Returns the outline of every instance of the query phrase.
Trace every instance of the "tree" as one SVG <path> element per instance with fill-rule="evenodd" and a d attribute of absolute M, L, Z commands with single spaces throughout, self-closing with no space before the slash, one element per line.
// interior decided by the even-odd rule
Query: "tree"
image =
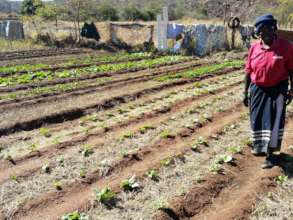
<path fill-rule="evenodd" d="M 97 16 L 98 20 L 103 21 L 109 21 L 107 20 L 114 21 L 118 21 L 119 19 L 118 13 L 117 9 L 107 2 L 103 3 L 101 3 L 99 7 L 97 9 Z"/>
<path fill-rule="evenodd" d="M 122 14 L 123 19 L 126 20 L 131 21 L 142 20 L 146 20 L 146 18 L 144 14 L 138 9 L 138 7 L 133 4 L 129 4 L 131 5 L 126 6 L 123 11 Z"/>
<path fill-rule="evenodd" d="M 64 4 L 67 10 L 67 12 L 69 16 L 74 23 L 75 35 L 75 37 L 79 42 L 80 38 L 80 30 L 81 32 L 80 25 L 80 21 L 83 20 L 84 20 L 89 17 L 90 13 L 94 7 L 93 7 L 95 4 L 93 0 L 65 0 Z"/>
<path fill-rule="evenodd" d="M 21 14 L 24 15 L 28 16 L 32 16 L 36 15 L 36 13 L 37 9 L 43 6 L 43 5 L 41 0 L 24 0 L 21 7 Z"/>
<path fill-rule="evenodd" d="M 51 4 L 46 4 L 42 6 L 44 7 L 39 7 L 36 12 L 37 15 L 45 19 L 46 20 L 55 21 L 56 28 L 57 30 L 58 24 L 58 15 L 59 17 L 62 13 L 62 7 L 59 6 L 55 3 L 53 4 L 49 3 Z"/>

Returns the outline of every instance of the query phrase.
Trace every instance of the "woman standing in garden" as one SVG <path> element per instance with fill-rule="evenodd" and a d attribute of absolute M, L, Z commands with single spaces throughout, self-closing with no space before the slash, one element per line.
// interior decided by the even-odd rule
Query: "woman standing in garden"
<path fill-rule="evenodd" d="M 257 18 L 255 24 L 256 33 L 261 39 L 250 48 L 246 64 L 245 88 L 244 95 L 244 105 L 250 108 L 250 118 L 252 134 L 252 153 L 255 155 L 266 155 L 266 158 L 261 168 L 272 168 L 276 162 L 276 159 L 272 152 L 280 151 L 284 131 L 286 107 L 292 101 L 293 93 L 293 46 L 287 41 L 277 36 L 277 20 L 270 14 L 266 14 Z M 250 96 L 247 95 L 249 90 Z"/>

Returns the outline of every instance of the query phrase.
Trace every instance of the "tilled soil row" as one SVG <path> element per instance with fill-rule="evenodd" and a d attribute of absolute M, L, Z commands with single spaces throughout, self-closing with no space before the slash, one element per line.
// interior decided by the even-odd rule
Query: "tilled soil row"
<path fill-rule="evenodd" d="M 39 95 L 28 97 L 17 98 L 13 100 L 6 100 L 0 101 L 0 109 L 5 110 L 10 108 L 14 108 L 20 106 L 24 106 L 24 103 L 28 105 L 38 103 L 46 102 L 50 100 L 50 98 L 56 100 L 58 95 L 61 95 L 61 99 L 71 96 L 76 96 L 81 95 L 103 89 L 109 89 L 121 85 L 125 85 L 125 83 L 131 83 L 144 81 L 153 79 L 159 76 L 166 75 L 174 72 L 178 73 L 183 71 L 204 65 L 203 63 L 192 62 L 185 65 L 182 65 L 169 68 L 162 68 L 158 70 L 149 71 L 145 75 L 143 70 L 141 76 L 139 71 L 135 74 L 139 76 L 127 77 L 122 79 L 112 80 L 101 83 L 97 85 L 90 85 L 79 88 L 69 91 L 63 92 L 65 91 L 49 93 L 46 93 Z M 88 81 L 89 84 L 95 82 L 95 80 Z M 27 89 L 24 90 L 27 91 Z"/>
<path fill-rule="evenodd" d="M 110 64 L 127 62 L 131 62 L 144 60 L 155 59 L 160 57 L 162 56 L 157 55 L 154 55 L 150 56 L 141 57 L 133 58 L 123 59 L 111 61 L 101 61 L 84 64 L 76 64 L 67 66 L 57 65 L 56 64 L 46 68 L 42 68 L 30 71 L 21 71 L 10 73 L 0 72 L 0 77 L 4 77 L 14 75 L 20 75 L 28 73 L 32 73 L 42 71 L 50 71 L 67 70 L 80 68 L 89 67 L 94 65 L 97 66 L 106 64 Z"/>
<path fill-rule="evenodd" d="M 126 74 L 128 73 L 141 71 L 149 69 L 151 68 L 150 67 L 138 67 L 134 68 L 128 69 L 123 69 L 118 71 L 108 72 L 103 72 L 92 74 L 86 74 L 86 73 L 79 77 L 68 78 L 51 80 L 45 80 L 40 82 L 29 84 L 13 86 L 0 88 L 0 93 L 15 92 L 21 90 L 44 87 L 49 86 L 74 82 L 78 82 L 86 80 L 95 79 L 103 77 L 112 77 L 116 75 Z M 168 62 L 160 64 L 155 65 L 151 67 L 152 68 L 158 68 L 166 66 L 170 66 L 192 61 L 192 59 L 191 58 L 187 58 L 179 61 Z"/>
<path fill-rule="evenodd" d="M 147 94 L 153 93 L 159 91 L 163 89 L 194 82 L 213 77 L 220 74 L 226 74 L 234 71 L 238 68 L 234 68 L 226 70 L 215 72 L 214 73 L 190 79 L 181 80 L 173 82 L 167 83 L 144 89 L 131 93 L 113 97 L 108 99 L 105 99 L 99 102 L 99 101 L 91 105 L 84 107 L 78 107 L 68 110 L 59 111 L 55 109 L 56 113 L 49 114 L 40 116 L 33 115 L 32 119 L 26 119 L 24 111 L 19 108 L 18 111 L 21 111 L 22 117 L 20 118 L 25 118 L 24 120 L 15 122 L 11 123 L 11 121 L 7 122 L 11 124 L 0 127 L 0 136 L 10 134 L 20 130 L 30 130 L 41 127 L 44 123 L 50 124 L 63 122 L 67 120 L 72 120 L 93 112 L 99 111 L 100 108 L 108 109 L 113 107 L 118 104 L 127 102 L 135 99 Z M 16 120 L 15 116 L 16 112 L 15 113 L 10 111 L 9 114 L 13 114 L 13 116 Z M 10 120 L 7 117 L 6 120 Z"/>
<path fill-rule="evenodd" d="M 36 172 L 39 171 L 42 166 L 47 159 L 52 157 L 55 155 L 64 153 L 64 151 L 71 147 L 75 146 L 84 142 L 92 138 L 101 138 L 105 136 L 105 132 L 108 133 L 113 133 L 127 129 L 127 127 L 132 126 L 140 127 L 147 121 L 154 120 L 159 122 L 166 119 L 171 115 L 181 110 L 187 109 L 194 101 L 199 102 L 206 99 L 221 95 L 223 93 L 228 90 L 236 87 L 243 82 L 237 82 L 223 88 L 217 89 L 211 94 L 204 94 L 190 98 L 178 101 L 169 107 L 164 107 L 152 111 L 143 115 L 129 120 L 118 123 L 105 129 L 100 129 L 94 132 L 88 134 L 82 135 L 78 135 L 70 140 L 62 143 L 49 146 L 41 149 L 37 151 L 21 157 L 13 159 L 13 164 L 7 161 L 0 162 L 0 184 L 9 179 L 12 174 L 17 176 L 23 178 Z"/>
<path fill-rule="evenodd" d="M 266 193 L 272 190 L 276 187 L 275 177 L 282 175 L 283 171 L 281 165 L 269 170 L 263 170 L 260 167 L 265 158 L 261 157 L 256 157 L 251 154 L 249 149 L 247 147 L 242 155 L 236 157 L 236 162 L 231 165 L 227 165 L 224 169 L 226 174 L 211 175 L 213 174 L 208 175 L 200 186 L 195 185 L 183 196 L 178 197 L 169 202 L 169 207 L 160 211 L 154 218 L 156 220 L 164 220 L 187 219 L 197 220 L 204 219 L 208 220 L 219 219 L 225 219 L 229 220 L 236 219 L 248 219 L 254 208 L 260 194 Z M 288 115 L 289 123 L 288 128 L 293 127 L 293 116 L 292 112 Z M 292 144 L 292 138 L 287 136 L 284 141 L 288 145 Z M 291 141 L 285 140 L 290 139 Z"/>
<path fill-rule="evenodd" d="M 237 107 L 215 115 L 212 119 L 212 123 L 207 122 L 201 129 L 196 124 L 194 128 L 189 128 L 181 129 L 180 132 L 171 139 L 167 140 L 162 140 L 157 143 L 142 150 L 128 158 L 126 158 L 113 166 L 113 169 L 109 171 L 107 178 L 99 179 L 99 175 L 95 172 L 86 179 L 86 183 L 76 183 L 59 193 L 49 193 L 41 196 L 29 202 L 16 212 L 15 219 L 28 219 L 37 218 L 41 216 L 45 217 L 50 216 L 50 219 L 56 219 L 65 213 L 79 209 L 87 209 L 91 205 L 89 200 L 91 192 L 91 187 L 94 183 L 99 189 L 108 186 L 117 191 L 119 191 L 120 182 L 131 174 L 135 173 L 139 176 L 144 174 L 150 167 L 156 167 L 162 159 L 177 153 L 182 153 L 186 151 L 186 143 L 191 137 L 194 132 L 205 135 L 219 130 L 224 126 L 238 119 L 245 110 L 237 104 Z M 75 205 L 70 201 L 76 201 Z"/>
<path fill-rule="evenodd" d="M 10 52 L 0 53 L 0 60 L 2 61 L 6 60 L 23 59 L 27 59 L 37 57 L 43 57 L 60 55 L 69 54 L 76 54 L 85 53 L 85 51 L 84 50 L 76 49 L 38 49 L 34 50 L 20 51 Z"/>

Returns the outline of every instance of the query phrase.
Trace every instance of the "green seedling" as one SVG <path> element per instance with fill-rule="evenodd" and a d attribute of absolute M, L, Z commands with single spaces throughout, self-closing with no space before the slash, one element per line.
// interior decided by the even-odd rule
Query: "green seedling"
<path fill-rule="evenodd" d="M 292 151 L 293 151 L 293 145 L 291 145 L 287 148 Z M 0 151 L 1 151 L 1 150 L 0 149 Z"/>
<path fill-rule="evenodd" d="M 91 149 L 93 148 L 89 146 L 85 146 L 84 148 L 79 151 L 84 157 L 88 157 L 94 153 L 93 149 Z"/>
<path fill-rule="evenodd" d="M 273 193 L 272 192 L 268 192 L 267 195 L 267 196 L 269 199 L 273 199 Z"/>
<path fill-rule="evenodd" d="M 209 146 L 208 142 L 204 137 L 200 136 L 200 138 L 199 136 L 196 142 L 196 144 L 200 145 Z"/>
<path fill-rule="evenodd" d="M 176 137 L 172 134 L 171 134 L 169 130 L 164 130 L 160 135 L 160 137 L 164 139 L 170 138 L 174 138 Z"/>
<path fill-rule="evenodd" d="M 125 190 L 132 191 L 130 190 L 134 190 L 140 187 L 140 185 L 136 182 L 136 178 L 137 177 L 133 176 L 131 178 L 127 180 L 123 180 L 121 184 L 121 188 Z"/>
<path fill-rule="evenodd" d="M 105 115 L 109 118 L 114 117 L 114 114 L 112 113 L 108 113 Z"/>
<path fill-rule="evenodd" d="M 86 176 L 86 172 L 83 168 L 82 171 L 81 169 L 79 175 L 81 178 L 85 178 Z"/>
<path fill-rule="evenodd" d="M 154 170 L 149 170 L 146 174 L 149 178 L 155 181 L 158 181 L 159 179 L 158 173 Z"/>
<path fill-rule="evenodd" d="M 160 164 L 163 166 L 167 166 L 165 167 L 169 166 L 174 163 L 174 158 L 170 157 L 165 159 L 164 159 L 160 161 Z"/>
<path fill-rule="evenodd" d="M 11 155 L 10 156 L 9 154 L 5 156 L 4 159 L 12 163 L 14 163 L 14 160 Z"/>
<path fill-rule="evenodd" d="M 123 114 L 129 112 L 129 111 L 125 109 L 119 108 L 118 110 L 119 114 Z"/>
<path fill-rule="evenodd" d="M 121 137 L 124 139 L 130 139 L 134 138 L 134 133 L 130 131 L 126 133 Z"/>
<path fill-rule="evenodd" d="M 220 107 L 216 110 L 219 112 L 224 112 L 224 108 L 222 107 Z"/>
<path fill-rule="evenodd" d="M 97 122 L 99 120 L 97 116 L 95 115 L 93 115 L 89 117 L 89 120 L 93 122 Z"/>
<path fill-rule="evenodd" d="M 168 202 L 159 200 L 160 201 L 155 201 L 153 207 L 154 205 L 154 209 L 159 210 L 165 209 L 169 206 Z"/>
<path fill-rule="evenodd" d="M 49 129 L 45 128 L 40 128 L 40 134 L 47 138 L 51 137 L 51 135 L 49 131 Z"/>
<path fill-rule="evenodd" d="M 16 174 L 12 174 L 10 177 L 11 180 L 17 183 L 18 183 L 18 178 Z"/>
<path fill-rule="evenodd" d="M 32 144 L 30 147 L 30 151 L 33 152 L 37 150 L 37 145 L 36 144 Z"/>
<path fill-rule="evenodd" d="M 106 188 L 100 191 L 96 191 L 96 200 L 100 202 L 105 204 L 106 203 L 110 202 L 112 200 L 116 197 L 116 193 L 114 192 L 109 188 Z"/>
<path fill-rule="evenodd" d="M 143 126 L 143 127 L 139 129 L 139 131 L 141 134 L 145 134 L 148 130 L 152 130 L 156 128 L 155 127 L 150 125 L 147 125 Z"/>
<path fill-rule="evenodd" d="M 192 151 L 198 152 L 199 151 L 199 147 L 198 144 L 192 144 L 190 147 Z"/>
<path fill-rule="evenodd" d="M 214 174 L 218 174 L 222 169 L 222 165 L 217 163 L 214 163 L 210 165 L 209 170 L 211 172 Z"/>
<path fill-rule="evenodd" d="M 229 163 L 233 161 L 233 157 L 229 155 L 221 155 L 217 157 L 216 162 L 216 163 L 220 164 L 225 163 Z"/>
<path fill-rule="evenodd" d="M 279 185 L 283 185 L 287 180 L 288 182 L 288 176 L 286 176 L 280 175 L 282 176 L 277 176 L 275 179 L 275 180 Z"/>
<path fill-rule="evenodd" d="M 64 164 L 64 157 L 62 156 L 58 158 L 57 158 L 56 162 L 60 165 L 58 166 L 62 166 L 63 168 Z"/>
<path fill-rule="evenodd" d="M 49 164 L 44 164 L 42 167 L 43 172 L 48 173 L 50 173 L 50 168 Z"/>
<path fill-rule="evenodd" d="M 250 138 L 246 138 L 242 140 L 241 143 L 248 146 L 252 146 L 252 142 Z"/>
<path fill-rule="evenodd" d="M 61 220 L 89 220 L 89 216 L 84 213 L 79 213 L 78 211 L 74 211 L 76 212 L 69 213 L 63 216 L 62 216 Z"/>
<path fill-rule="evenodd" d="M 232 154 L 241 154 L 243 151 L 243 147 L 241 146 L 231 146 L 233 147 L 229 147 L 227 151 Z"/>
<path fill-rule="evenodd" d="M 57 190 L 62 190 L 62 185 L 59 181 L 55 181 L 53 184 L 54 188 Z"/>

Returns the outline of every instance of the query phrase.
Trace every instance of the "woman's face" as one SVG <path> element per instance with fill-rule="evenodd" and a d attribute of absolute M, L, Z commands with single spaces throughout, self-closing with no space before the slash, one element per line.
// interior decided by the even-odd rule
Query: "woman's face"
<path fill-rule="evenodd" d="M 260 30 L 260 37 L 266 45 L 271 45 L 273 43 L 275 36 L 275 28 L 272 26 L 268 25 L 264 25 Z"/>

